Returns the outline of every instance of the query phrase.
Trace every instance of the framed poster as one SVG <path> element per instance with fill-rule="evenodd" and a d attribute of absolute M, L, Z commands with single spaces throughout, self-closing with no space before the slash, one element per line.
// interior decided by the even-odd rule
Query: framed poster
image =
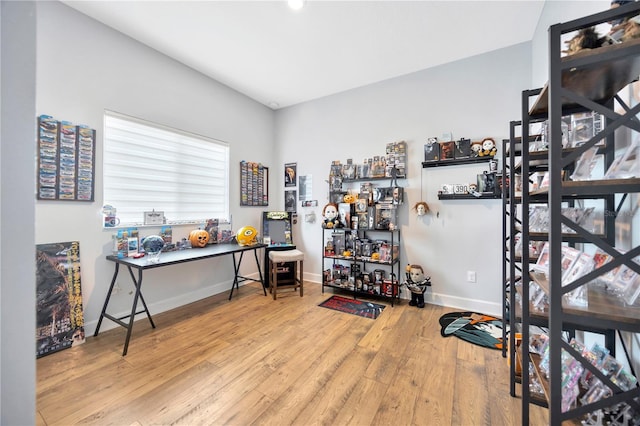
<path fill-rule="evenodd" d="M 269 183 L 269 171 L 268 167 L 264 166 L 260 163 L 254 162 L 240 161 L 240 206 L 269 206 L 269 200 L 268 187 Z"/>
<path fill-rule="evenodd" d="M 297 163 L 286 163 L 284 167 L 284 177 L 285 187 L 292 187 L 296 186 L 297 170 Z"/>
<path fill-rule="evenodd" d="M 295 213 L 297 212 L 296 205 L 296 199 L 297 197 L 296 190 L 286 190 L 284 196 L 285 194 L 285 210 L 286 212 Z"/>
<path fill-rule="evenodd" d="M 36 354 L 38 358 L 85 342 L 83 310 L 81 286 L 79 241 L 61 243 L 41 244 L 36 246 L 36 310 L 37 314 L 36 333 L 37 344 L 36 349 Z"/>

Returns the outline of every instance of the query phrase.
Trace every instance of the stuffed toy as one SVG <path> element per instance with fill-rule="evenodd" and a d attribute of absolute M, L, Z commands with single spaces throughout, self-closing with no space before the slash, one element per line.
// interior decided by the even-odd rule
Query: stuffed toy
<path fill-rule="evenodd" d="M 322 226 L 328 229 L 342 228 L 343 226 L 340 220 L 338 212 L 338 206 L 334 203 L 329 203 L 324 206 L 322 214 L 324 219 Z"/>
<path fill-rule="evenodd" d="M 473 141 L 470 148 L 471 150 L 471 157 L 476 157 L 480 156 L 480 152 L 482 151 L 483 147 L 483 142 L 481 141 Z"/>
<path fill-rule="evenodd" d="M 636 16 L 632 17 L 627 17 L 614 20 L 616 21 L 609 22 L 612 26 L 609 32 L 605 38 L 609 43 L 614 44 L 622 42 L 626 42 L 640 37 L 640 16 Z M 628 3 L 633 3 L 633 0 L 611 0 L 611 8 L 613 9 Z"/>
<path fill-rule="evenodd" d="M 572 38 L 566 42 L 567 48 L 561 52 L 568 55 L 570 55 L 586 49 L 594 49 L 602 46 L 604 42 L 604 38 L 600 38 L 594 27 L 590 27 L 579 30 L 577 34 Z"/>
<path fill-rule="evenodd" d="M 496 154 L 497 150 L 495 141 L 491 138 L 486 138 L 481 141 L 482 149 L 479 151 L 478 156 L 482 157 L 487 156 L 493 156 Z"/>
<path fill-rule="evenodd" d="M 414 264 L 409 264 L 406 268 L 406 277 L 407 279 L 404 285 L 408 288 L 411 293 L 411 300 L 409 303 L 410 306 L 416 306 L 421 309 L 425 307 L 424 298 L 424 294 L 426 291 L 427 287 L 431 286 L 430 277 L 425 277 L 423 269 L 420 265 Z"/>

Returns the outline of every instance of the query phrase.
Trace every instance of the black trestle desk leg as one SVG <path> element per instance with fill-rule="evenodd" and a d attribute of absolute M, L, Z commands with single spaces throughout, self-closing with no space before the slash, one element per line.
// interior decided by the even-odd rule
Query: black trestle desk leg
<path fill-rule="evenodd" d="M 258 271 L 259 272 L 260 282 L 262 286 L 263 290 L 265 296 L 267 296 L 266 289 L 264 285 L 264 281 L 262 273 L 261 265 L 260 265 L 258 256 L 257 251 L 257 249 L 254 249 L 254 254 Z"/>
<path fill-rule="evenodd" d="M 142 293 L 140 289 L 139 296 L 141 301 L 148 318 L 152 327 L 152 328 L 156 328 L 149 311 L 148 309 Z M 141 287 L 142 278 L 142 274 L 143 270 L 142 269 L 138 269 L 138 274 L 139 276 L 137 281 L 139 282 Z M 135 278 L 131 268 L 129 266 L 129 271 L 133 282 L 137 286 Z"/>
<path fill-rule="evenodd" d="M 239 285 L 238 274 L 242 260 L 244 252 L 240 252 L 240 257 L 238 261 L 236 263 L 236 260 L 235 253 L 232 253 L 233 262 L 234 270 L 234 279 L 229 297 L 229 300 L 231 300 L 233 294 L 234 288 L 237 288 L 239 292 Z"/>
<path fill-rule="evenodd" d="M 107 306 L 108 306 L 114 285 L 115 285 L 119 270 L 119 263 L 115 263 L 115 269 L 109 289 L 99 318 L 96 328 L 94 332 L 94 337 L 98 335 L 100 330 L 101 324 L 106 312 Z"/>
<path fill-rule="evenodd" d="M 142 269 L 139 269 L 138 274 L 138 279 L 136 280 L 132 271 L 129 266 L 129 271 L 134 282 L 136 289 L 133 302 L 132 307 L 131 313 L 129 317 L 129 323 L 127 329 L 127 333 L 123 350 L 123 357 L 127 354 L 129 344 L 132 332 L 133 325 L 136 313 L 138 299 L 140 298 L 153 328 L 156 328 L 151 317 L 141 294 L 142 276 Z"/>

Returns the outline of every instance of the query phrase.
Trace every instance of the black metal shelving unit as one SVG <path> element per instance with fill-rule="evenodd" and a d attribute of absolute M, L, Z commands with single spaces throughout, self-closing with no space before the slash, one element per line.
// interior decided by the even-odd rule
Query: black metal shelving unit
<path fill-rule="evenodd" d="M 358 270 L 362 273 L 373 272 L 369 269 L 383 269 L 389 272 L 389 278 L 392 286 L 391 295 L 386 294 L 382 291 L 370 289 L 364 290 L 354 282 L 352 288 L 350 283 L 337 283 L 332 279 L 323 274 L 322 291 L 327 287 L 349 292 L 356 298 L 360 296 L 365 297 L 378 297 L 390 300 L 392 306 L 399 301 L 400 291 L 400 283 L 402 279 L 400 264 L 400 230 L 364 229 L 355 230 L 347 229 L 324 229 L 323 230 L 323 245 L 327 234 L 337 232 L 354 234 L 354 246 L 358 241 L 384 240 L 390 249 L 390 260 L 376 260 L 369 256 L 362 255 L 354 247 L 348 257 L 340 253 L 328 254 L 323 250 L 323 270 L 325 266 L 325 262 L 330 263 L 332 270 L 335 263 L 350 266 L 352 274 L 354 269 Z M 394 246 L 398 249 L 393 250 Z"/>
<path fill-rule="evenodd" d="M 589 284 L 597 277 L 623 264 L 640 275 L 640 266 L 632 260 L 640 254 L 640 244 L 629 235 L 626 254 L 616 247 L 616 218 L 628 194 L 640 193 L 640 178 L 570 182 L 563 179 L 563 172 L 575 162 L 582 153 L 603 142 L 604 170 L 615 160 L 615 130 L 625 128 L 636 137 L 640 131 L 640 103 L 630 108 L 617 94 L 640 75 L 640 39 L 580 52 L 567 57 L 561 57 L 562 35 L 617 19 L 640 14 L 640 3 L 633 3 L 600 13 L 549 27 L 550 69 L 549 80 L 545 88 L 522 92 L 522 141 L 528 140 L 531 122 L 548 118 L 550 141 L 546 157 L 550 180 L 548 189 L 529 194 L 528 179 L 530 157 L 527 149 L 522 149 L 523 196 L 521 201 L 522 265 L 527 265 L 529 240 L 533 238 L 549 238 L 549 270 L 546 280 L 537 274 L 522 273 L 522 301 L 529 301 L 529 282 L 533 281 L 546 290 L 549 298 L 548 323 L 550 375 L 547 392 L 550 425 L 559 425 L 566 421 L 578 420 L 586 414 L 621 403 L 628 404 L 640 416 L 640 387 L 636 386 L 626 391 L 617 386 L 571 346 L 563 337 L 565 331 L 571 328 L 604 333 L 607 346 L 615 344 L 615 336 L 621 332 L 640 333 L 640 307 L 626 305 L 619 299 Z M 609 397 L 562 412 L 562 351 L 567 352 L 587 370 L 598 377 L 613 393 Z M 569 244 L 584 244 L 601 249 L 613 258 L 610 262 L 562 286 L 562 247 L 569 239 L 562 231 L 564 225 L 576 232 Z M 582 145 L 572 150 L 563 149 L 561 120 L 564 115 L 591 110 L 605 117 L 606 127 Z M 562 206 L 578 199 L 601 200 L 605 212 L 603 233 L 599 236 L 580 226 L 562 214 Z M 530 396 L 528 375 L 529 357 L 529 326 L 533 321 L 528 302 L 522 303 L 521 325 L 515 320 L 513 291 L 510 292 L 511 324 L 522 327 L 522 423 L 528 425 Z M 528 219 L 529 203 L 546 200 L 549 210 L 549 232 L 547 236 L 530 236 Z M 571 306 L 563 302 L 565 294 L 584 286 L 587 290 L 589 304 L 585 307 Z M 515 138 L 512 130 L 510 144 L 515 147 Z M 620 338 L 620 342 L 628 357 L 624 341 Z M 512 232 L 515 220 L 509 217 Z M 505 213 L 513 213 L 505 203 Z M 507 201 L 514 201 L 511 190 Z"/>

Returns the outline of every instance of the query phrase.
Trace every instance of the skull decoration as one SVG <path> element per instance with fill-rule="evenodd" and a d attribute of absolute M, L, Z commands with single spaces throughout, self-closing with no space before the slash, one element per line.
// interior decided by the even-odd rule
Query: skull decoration
<path fill-rule="evenodd" d="M 200 229 L 194 230 L 190 232 L 189 236 L 189 240 L 193 248 L 198 247 L 202 248 L 206 246 L 209 240 L 210 236 L 209 232 L 205 230 Z"/>

